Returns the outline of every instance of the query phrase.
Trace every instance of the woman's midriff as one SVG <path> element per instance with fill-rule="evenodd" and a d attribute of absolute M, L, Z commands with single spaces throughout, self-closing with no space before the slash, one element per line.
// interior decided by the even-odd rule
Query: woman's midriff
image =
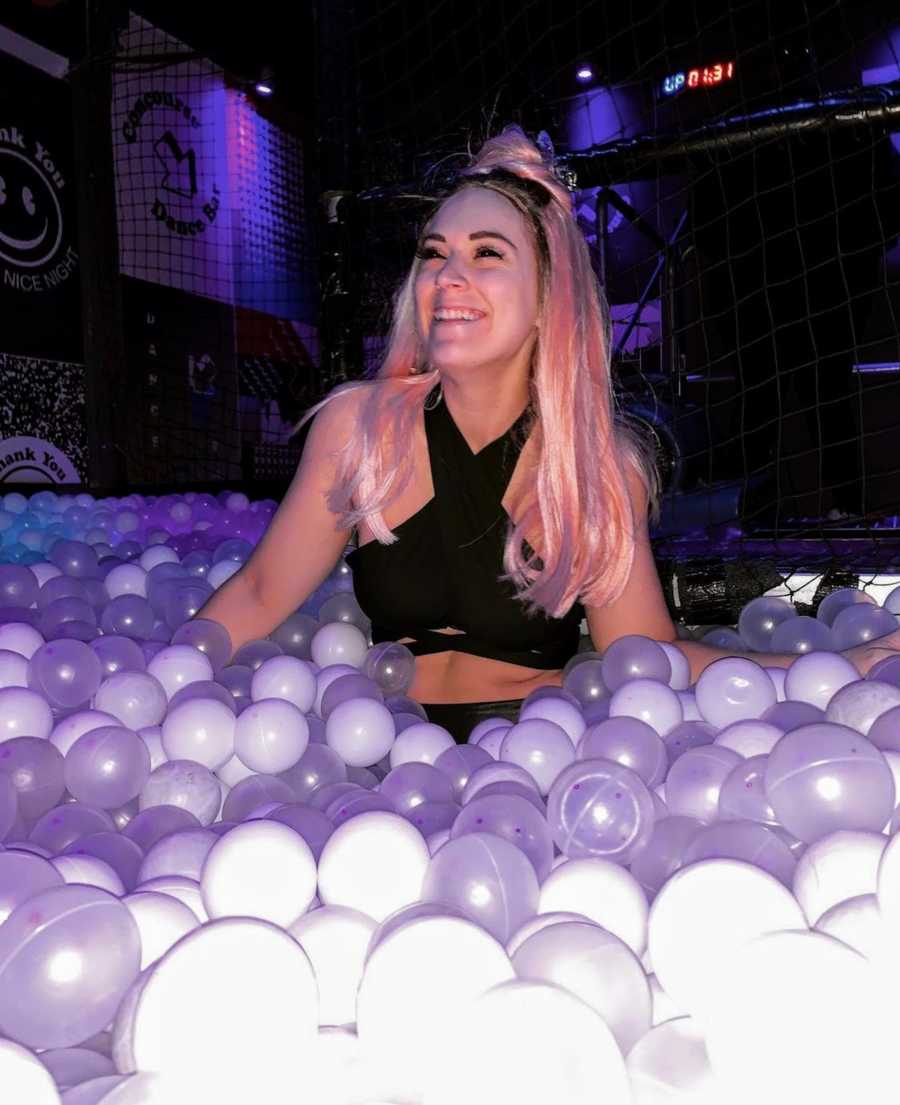
<path fill-rule="evenodd" d="M 521 699 L 541 685 L 562 685 L 562 670 L 533 669 L 451 650 L 416 657 L 415 676 L 407 694 L 418 702 L 444 704 Z M 407 488 L 384 513 L 384 519 L 389 528 L 398 525 L 421 509 L 434 495 L 423 417 L 421 414 L 412 438 L 414 475 Z M 533 480 L 536 457 L 533 440 L 529 438 L 522 449 L 502 504 L 509 517 L 515 517 L 522 490 Z M 359 546 L 374 540 L 374 534 L 364 520 L 358 527 Z M 448 635 L 462 631 L 450 626 L 437 630 Z M 530 537 L 528 542 L 540 553 L 540 543 Z M 414 638 L 403 637 L 397 643 L 410 643 Z"/>
<path fill-rule="evenodd" d="M 417 656 L 414 680 L 406 693 L 417 702 L 440 704 L 522 699 L 538 687 L 545 685 L 562 686 L 562 670 L 533 669 L 454 651 Z M 400 639 L 398 643 L 409 643 L 414 639 L 408 637 Z M 457 630 L 440 630 L 446 633 L 460 632 Z"/>

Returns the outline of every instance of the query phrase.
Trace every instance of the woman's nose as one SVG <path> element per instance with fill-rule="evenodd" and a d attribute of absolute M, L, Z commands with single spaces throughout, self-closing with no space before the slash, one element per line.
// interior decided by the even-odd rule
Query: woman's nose
<path fill-rule="evenodd" d="M 466 282 L 466 276 L 456 262 L 448 259 L 445 265 L 441 267 L 436 277 L 436 282 L 439 287 L 458 286 Z"/>

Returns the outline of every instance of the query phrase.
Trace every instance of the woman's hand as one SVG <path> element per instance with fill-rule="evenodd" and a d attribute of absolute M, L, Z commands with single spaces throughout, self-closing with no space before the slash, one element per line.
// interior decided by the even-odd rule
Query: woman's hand
<path fill-rule="evenodd" d="M 900 654 L 900 628 L 894 632 L 848 649 L 842 650 L 841 654 L 851 661 L 860 673 L 860 677 L 865 677 L 871 667 L 879 661 L 893 654 Z"/>

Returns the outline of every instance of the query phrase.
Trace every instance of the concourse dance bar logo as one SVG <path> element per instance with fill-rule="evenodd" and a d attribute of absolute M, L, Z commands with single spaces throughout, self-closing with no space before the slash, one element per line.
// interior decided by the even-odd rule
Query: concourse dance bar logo
<path fill-rule="evenodd" d="M 69 241 L 70 233 L 63 214 L 67 180 L 54 161 L 53 153 L 36 134 L 30 133 L 27 127 L 0 119 L 0 277 L 5 288 L 36 295 L 57 288 L 71 277 L 78 264 L 78 255 Z"/>
<path fill-rule="evenodd" d="M 189 103 L 175 92 L 163 90 L 144 90 L 134 98 L 121 127 L 121 135 L 125 142 L 132 146 L 139 142 L 148 142 L 153 152 L 153 162 L 156 168 L 156 194 L 148 210 L 151 217 L 173 234 L 185 238 L 201 235 L 215 223 L 221 200 L 220 191 L 215 183 L 204 191 L 199 179 L 196 143 L 202 124 Z"/>

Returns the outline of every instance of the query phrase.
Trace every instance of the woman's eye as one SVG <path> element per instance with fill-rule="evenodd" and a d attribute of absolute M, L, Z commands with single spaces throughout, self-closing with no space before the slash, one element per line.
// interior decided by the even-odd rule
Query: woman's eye
<path fill-rule="evenodd" d="M 425 247 L 416 251 L 415 255 L 418 259 L 427 260 L 438 258 L 443 259 L 441 254 L 433 247 Z M 480 246 L 475 252 L 476 258 L 482 255 L 489 255 L 499 259 L 503 259 L 503 254 L 492 247 L 486 246 Z"/>

